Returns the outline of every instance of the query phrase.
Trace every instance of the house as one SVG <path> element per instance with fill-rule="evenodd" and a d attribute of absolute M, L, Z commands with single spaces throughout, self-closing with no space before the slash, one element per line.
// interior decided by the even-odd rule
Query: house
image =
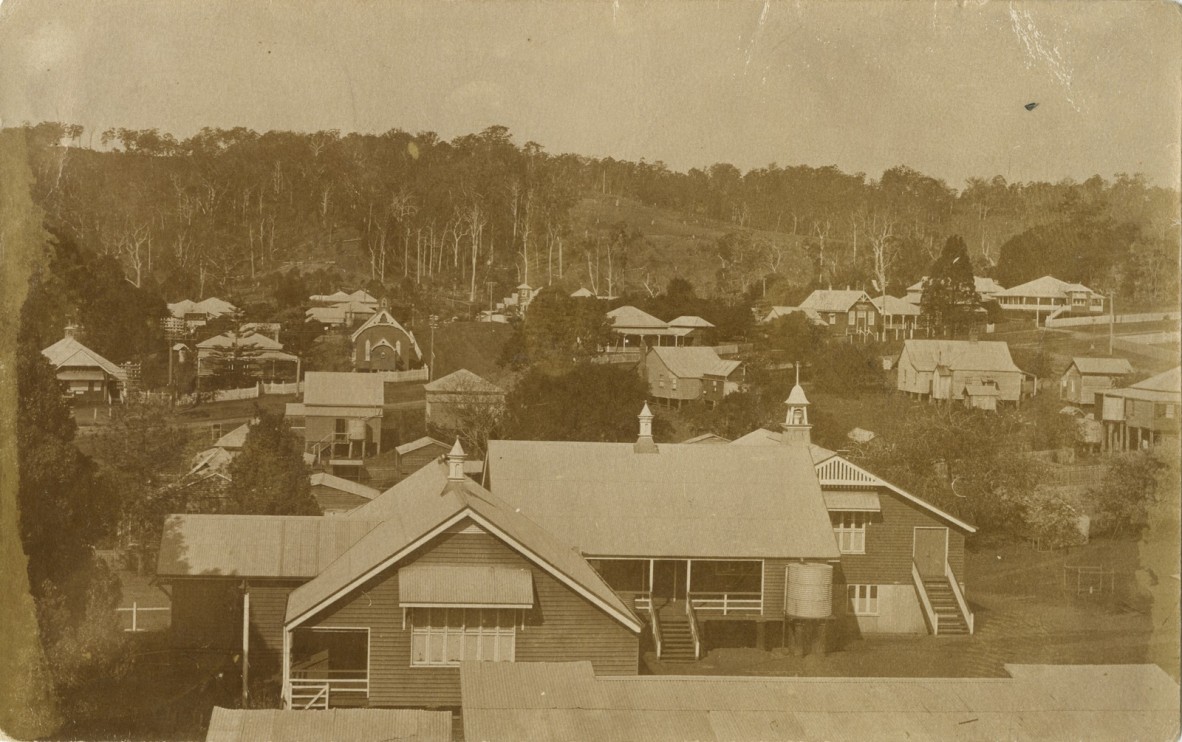
<path fill-rule="evenodd" d="M 1117 387 L 1134 371 L 1130 362 L 1125 358 L 1074 357 L 1062 376 L 1060 382 L 1060 399 L 1078 405 L 1093 405 L 1097 392 Z"/>
<path fill-rule="evenodd" d="M 798 309 L 815 313 L 822 319 L 831 332 L 841 336 L 858 336 L 867 337 L 879 333 L 879 309 L 865 292 L 857 290 L 820 290 L 815 290 L 799 305 Z"/>
<path fill-rule="evenodd" d="M 851 633 L 931 633 L 939 635 L 974 633 L 974 618 L 965 599 L 965 537 L 977 531 L 974 526 L 862 468 L 836 453 L 810 442 L 808 416 L 809 404 L 803 389 L 797 383 L 787 401 L 789 415 L 779 432 L 760 428 L 733 441 L 732 447 L 782 448 L 786 444 L 807 448 L 840 555 L 832 577 L 833 614 L 841 629 Z"/>
<path fill-rule="evenodd" d="M 304 379 L 304 398 L 302 402 L 286 404 L 286 416 L 295 430 L 304 436 L 306 453 L 312 454 L 316 463 L 328 463 L 336 474 L 356 479 L 362 464 L 362 459 L 382 453 L 385 389 L 385 381 L 381 374 L 338 372 L 307 372 Z"/>
<path fill-rule="evenodd" d="M 936 401 L 965 400 L 967 386 L 973 385 L 970 403 L 996 406 L 996 401 L 1019 403 L 1022 390 L 1023 372 L 1014 364 L 1007 343 L 999 341 L 907 339 L 897 363 L 897 389 L 912 396 Z M 996 389 L 996 394 L 986 393 L 985 387 Z"/>
<path fill-rule="evenodd" d="M 262 709 L 230 709 L 214 707 L 206 735 L 205 742 L 391 742 L 453 742 L 451 711 L 432 711 L 413 709 L 333 709 L 299 712 L 292 710 Z"/>
<path fill-rule="evenodd" d="M 126 371 L 84 345 L 77 339 L 81 329 L 75 325 L 66 326 L 64 337 L 40 352 L 54 368 L 56 378 L 64 385 L 66 395 L 76 400 L 88 403 L 111 402 L 121 401 L 127 382 Z"/>
<path fill-rule="evenodd" d="M 412 333 L 403 327 L 386 308 L 382 307 L 351 334 L 353 369 L 359 371 L 401 371 L 420 365 L 422 361 L 422 353 Z"/>
<path fill-rule="evenodd" d="M 884 295 L 871 299 L 881 318 L 879 333 L 880 339 L 892 338 L 896 339 L 913 337 L 915 329 L 919 321 L 920 311 L 918 304 L 884 294 Z"/>
<path fill-rule="evenodd" d="M 612 331 L 617 337 L 622 347 L 637 347 L 663 344 L 667 339 L 671 345 L 673 336 L 667 323 L 633 306 L 625 305 L 607 312 L 607 316 Z"/>
<path fill-rule="evenodd" d="M 205 339 L 197 344 L 197 372 L 199 376 L 210 376 L 215 374 L 219 364 L 240 365 L 256 378 L 269 380 L 290 379 L 299 380 L 301 361 L 299 357 L 283 351 L 283 345 L 268 335 L 256 332 L 244 333 L 228 332 Z"/>
<path fill-rule="evenodd" d="M 997 293 L 1003 291 L 1003 287 L 992 278 L 981 276 L 974 276 L 974 286 L 979 299 L 983 302 L 992 301 Z M 904 299 L 908 302 L 917 305 L 921 304 L 924 283 L 928 280 L 928 276 L 923 276 L 919 281 L 907 287 Z"/>
<path fill-rule="evenodd" d="M 680 405 L 682 401 L 702 400 L 712 407 L 728 394 L 739 390 L 742 379 L 742 363 L 737 360 L 722 360 L 713 348 L 697 346 L 682 347 L 658 346 L 648 350 L 642 369 L 652 397 Z"/>
<path fill-rule="evenodd" d="M 709 331 L 714 329 L 715 325 L 700 317 L 691 315 L 682 315 L 669 322 L 668 327 L 675 332 L 678 345 L 694 345 L 703 344 Z"/>
<path fill-rule="evenodd" d="M 428 436 L 424 436 L 413 441 L 395 447 L 397 475 L 400 479 L 407 477 L 432 462 L 447 454 L 450 449 L 448 444 Z"/>
<path fill-rule="evenodd" d="M 758 320 L 760 324 L 769 324 L 780 318 L 796 313 L 803 313 L 811 323 L 820 326 L 827 326 L 827 321 L 820 316 L 817 312 L 811 309 L 806 310 L 798 307 L 786 306 L 781 306 L 777 305 L 771 307 L 769 311 Z"/>
<path fill-rule="evenodd" d="M 348 512 L 367 503 L 379 495 L 380 491 L 360 483 L 332 475 L 326 472 L 315 472 L 310 476 L 311 492 L 325 516 Z"/>
<path fill-rule="evenodd" d="M 371 304 L 350 300 L 328 306 L 312 307 L 306 310 L 306 317 L 305 322 L 314 322 L 324 326 L 325 331 L 338 327 L 350 327 L 359 322 L 363 322 L 376 313 L 377 309 Z"/>
<path fill-rule="evenodd" d="M 374 297 L 364 290 L 359 289 L 350 293 L 339 290 L 329 295 L 313 295 L 309 297 L 310 302 L 314 304 L 329 305 L 336 305 L 351 302 L 368 305 L 376 311 L 380 302 Z"/>
<path fill-rule="evenodd" d="M 459 664 L 462 659 L 508 662 L 588 661 L 599 674 L 634 674 L 638 671 L 641 621 L 586 560 L 511 505 L 463 475 L 465 455 L 457 443 L 446 460 L 431 464 L 356 510 L 334 516 L 179 515 L 166 519 L 156 575 L 173 588 L 173 634 L 179 642 L 239 652 L 249 678 L 276 678 L 286 708 L 371 707 L 453 708 L 460 704 Z"/>
<path fill-rule="evenodd" d="M 1105 311 L 1105 297 L 1092 289 L 1081 284 L 1063 281 L 1051 276 L 1045 276 L 1022 284 L 996 292 L 994 296 L 1003 310 L 1034 313 L 1039 320 L 1044 316 L 1064 312 L 1097 314 Z"/>
<path fill-rule="evenodd" d="M 1100 398 L 1100 419 L 1104 426 L 1104 448 L 1108 451 L 1120 451 L 1150 449 L 1166 443 L 1176 445 L 1179 434 L 1179 409 L 1182 404 L 1182 374 L 1179 367 L 1175 368 L 1126 387 L 1097 391 Z"/>
<path fill-rule="evenodd" d="M 472 417 L 492 419 L 499 417 L 504 412 L 506 393 L 504 389 L 465 369 L 460 369 L 452 373 L 434 380 L 424 386 L 426 398 L 425 416 L 428 424 L 447 429 L 454 429 Z"/>
<path fill-rule="evenodd" d="M 189 331 L 204 325 L 209 321 L 223 316 L 237 314 L 240 310 L 229 302 L 216 297 L 210 297 L 199 302 L 195 302 L 187 299 L 167 305 L 170 314 L 173 318 L 183 320 Z"/>
<path fill-rule="evenodd" d="M 594 293 L 585 287 L 581 287 L 570 294 L 570 298 L 598 298 Z"/>
<path fill-rule="evenodd" d="M 1006 678 L 864 677 L 733 677 L 713 675 L 650 675 L 617 678 L 596 675 L 587 663 L 463 663 L 460 667 L 464 737 L 485 742 L 516 742 L 520 740 L 606 740 L 643 739 L 652 742 L 737 742 L 861 740 L 957 740 L 1112 739 L 1168 740 L 1178 738 L 1178 684 L 1157 665 L 1005 665 Z"/>

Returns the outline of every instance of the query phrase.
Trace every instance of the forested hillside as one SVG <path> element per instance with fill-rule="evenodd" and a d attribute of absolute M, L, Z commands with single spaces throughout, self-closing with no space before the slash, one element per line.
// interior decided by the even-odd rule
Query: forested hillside
<path fill-rule="evenodd" d="M 551 154 L 534 141 L 518 145 L 503 126 L 445 141 L 431 133 L 339 134 L 206 129 L 185 141 L 154 131 L 105 131 L 102 151 L 80 148 L 81 128 L 48 123 L 26 129 L 34 152 L 35 197 L 50 216 L 50 227 L 91 253 L 116 259 L 130 283 L 170 301 L 220 294 L 246 295 L 272 287 L 275 273 L 293 266 L 335 264 L 343 280 L 395 294 L 403 304 L 480 308 L 518 284 L 585 286 L 605 295 L 652 294 L 674 277 L 689 279 L 702 295 L 737 300 L 792 301 L 811 285 L 883 286 L 896 295 L 926 272 L 949 234 L 963 235 L 977 271 L 1012 285 L 1050 272 L 1145 305 L 1171 301 L 1177 292 L 1178 194 L 1131 174 L 1079 183 L 1013 183 L 983 174 L 958 188 L 901 165 L 874 178 L 833 168 L 771 165 L 744 173 L 727 163 L 675 173 L 662 164 Z"/>

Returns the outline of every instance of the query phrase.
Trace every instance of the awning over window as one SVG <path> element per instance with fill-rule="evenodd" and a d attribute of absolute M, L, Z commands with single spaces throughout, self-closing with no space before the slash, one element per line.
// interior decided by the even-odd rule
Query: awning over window
<path fill-rule="evenodd" d="M 881 508 L 878 493 L 873 491 L 825 491 L 823 494 L 827 510 L 834 511 L 880 512 Z"/>
<path fill-rule="evenodd" d="M 445 565 L 423 565 L 404 568 L 398 571 L 400 607 L 471 607 L 494 608 L 530 608 L 533 604 L 533 589 L 531 572 L 527 569 L 491 566 Z"/>

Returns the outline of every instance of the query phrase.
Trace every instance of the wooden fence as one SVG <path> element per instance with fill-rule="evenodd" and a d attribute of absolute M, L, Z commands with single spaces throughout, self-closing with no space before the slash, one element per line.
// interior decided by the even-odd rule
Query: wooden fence
<path fill-rule="evenodd" d="M 1182 319 L 1182 312 L 1174 311 L 1118 315 L 1114 318 L 1106 314 L 1083 317 L 1069 317 L 1061 318 L 1049 317 L 1045 320 L 1045 324 L 1048 328 L 1105 325 L 1111 322 L 1115 324 L 1130 324 L 1177 320 Z"/>

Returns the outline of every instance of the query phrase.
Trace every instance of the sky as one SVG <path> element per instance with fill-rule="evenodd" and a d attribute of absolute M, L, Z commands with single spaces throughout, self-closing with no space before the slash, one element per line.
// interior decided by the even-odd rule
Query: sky
<path fill-rule="evenodd" d="M 902 163 L 961 187 L 967 177 L 1002 175 L 1009 181 L 1052 180 L 1139 172 L 1161 185 L 1179 185 L 1182 117 L 1182 9 L 1160 0 L 998 2 L 994 0 L 661 2 L 601 1 L 314 2 L 5 0 L 0 7 L 0 125 L 55 120 L 86 126 L 83 142 L 95 144 L 108 127 L 156 128 L 184 137 L 205 126 L 374 132 L 431 130 L 447 139 L 498 124 L 509 127 L 516 142 L 537 141 L 548 151 L 663 162 L 677 171 L 727 161 L 745 170 L 770 164 L 831 166 L 876 177 L 885 169 Z"/>

